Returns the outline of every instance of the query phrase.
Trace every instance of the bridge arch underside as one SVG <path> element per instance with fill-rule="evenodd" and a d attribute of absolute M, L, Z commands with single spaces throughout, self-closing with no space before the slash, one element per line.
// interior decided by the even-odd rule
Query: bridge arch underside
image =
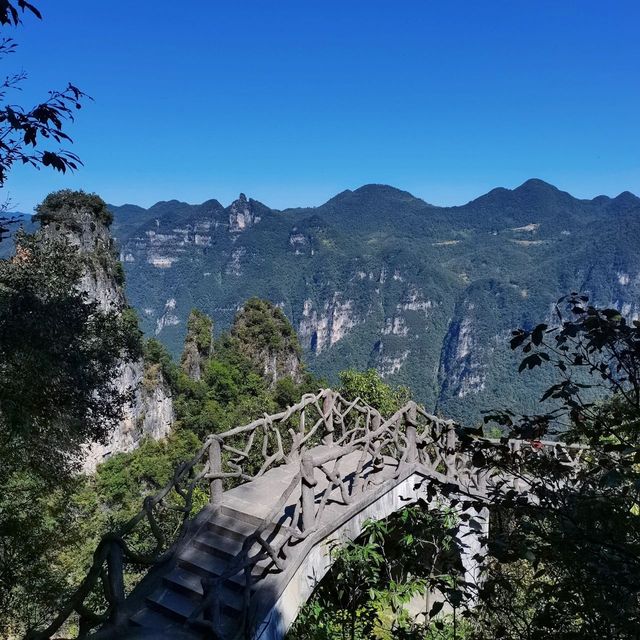
<path fill-rule="evenodd" d="M 354 505 L 341 519 L 325 526 L 309 539 L 304 541 L 296 562 L 291 564 L 279 577 L 278 584 L 270 586 L 269 593 L 260 593 L 259 605 L 253 612 L 252 636 L 253 640 L 282 640 L 301 609 L 333 566 L 331 550 L 334 545 L 357 539 L 362 533 L 366 520 L 383 520 L 406 507 L 421 501 L 434 510 L 448 506 L 457 495 L 445 494 L 438 490 L 438 484 L 433 478 L 415 471 L 401 480 L 383 485 L 369 495 L 366 502 Z M 456 539 L 465 581 L 470 584 L 479 586 L 482 578 L 482 568 L 479 557 L 485 555 L 488 536 L 489 513 L 486 507 L 479 510 L 471 507 L 458 525 Z"/>

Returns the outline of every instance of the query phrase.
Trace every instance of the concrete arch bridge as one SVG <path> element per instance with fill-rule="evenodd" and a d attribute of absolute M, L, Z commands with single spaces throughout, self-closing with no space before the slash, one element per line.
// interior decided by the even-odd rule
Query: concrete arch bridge
<path fill-rule="evenodd" d="M 106 638 L 240 639 L 275 640 L 282 639 L 301 608 L 331 565 L 330 547 L 337 541 L 357 538 L 366 519 L 381 519 L 417 500 L 448 501 L 453 496 L 466 496 L 470 511 L 460 522 L 458 544 L 467 582 L 478 584 L 481 578 L 479 561 L 488 531 L 488 509 L 479 504 L 503 495 L 530 496 L 526 468 L 542 457 L 555 459 L 561 483 L 570 482 L 585 447 L 554 442 L 496 441 L 482 440 L 483 446 L 504 451 L 523 473 L 502 472 L 460 438 L 454 422 L 431 415 L 412 401 L 388 418 L 359 400 L 349 401 L 330 389 L 303 396 L 295 406 L 227 432 L 210 436 L 194 459 L 181 465 L 165 488 L 146 499 L 140 512 L 118 530 L 102 538 L 86 578 L 47 628 L 29 633 L 28 640 L 48 640 L 75 623 L 79 637 Z M 193 518 L 194 504 L 205 490 L 209 501 Z M 130 574 L 146 572 L 135 588 L 129 589 Z"/>

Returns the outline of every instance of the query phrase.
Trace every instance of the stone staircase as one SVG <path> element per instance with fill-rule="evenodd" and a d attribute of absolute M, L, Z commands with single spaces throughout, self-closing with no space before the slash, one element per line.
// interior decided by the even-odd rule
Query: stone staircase
<path fill-rule="evenodd" d="M 372 407 L 348 400 L 325 388 L 281 412 L 259 418 L 250 423 L 207 438 L 195 457 L 181 464 L 167 484 L 146 500 L 136 515 L 101 539 L 86 577 L 66 601 L 46 628 L 29 633 L 29 640 L 53 640 L 73 621 L 81 630 L 81 636 L 102 640 L 235 640 L 240 636 L 262 640 L 281 640 L 322 577 L 331 569 L 333 545 L 358 538 L 367 520 L 384 518 L 419 499 L 437 507 L 452 495 L 462 494 L 483 502 L 492 496 L 514 491 L 527 499 L 531 488 L 522 471 L 542 455 L 557 461 L 560 479 L 555 487 L 570 484 L 586 447 L 558 442 L 494 441 L 482 439 L 480 446 L 506 448 L 517 464 L 517 475 L 504 474 L 491 465 L 474 463 L 475 455 L 458 441 L 455 423 L 433 416 L 411 401 L 386 420 Z M 467 583 L 480 584 L 479 554 L 488 521 L 485 507 L 460 524 L 459 545 Z M 178 504 L 183 516 L 173 535 L 162 535 L 159 515 Z M 196 489 L 208 488 L 210 500 L 194 519 L 189 518 Z M 143 561 L 135 547 L 142 534 L 155 549 Z M 141 562 L 147 563 L 145 576 L 130 593 L 126 585 L 140 576 Z"/>
<path fill-rule="evenodd" d="M 133 625 L 166 633 L 177 628 L 184 629 L 184 623 L 202 601 L 203 595 L 202 579 L 213 578 L 221 576 L 234 556 L 240 552 L 245 539 L 263 524 L 262 520 L 248 513 L 223 505 L 219 510 L 210 512 L 197 533 L 177 555 L 174 565 L 161 579 L 160 583 L 145 599 L 143 607 L 129 619 Z M 220 592 L 222 628 L 232 633 L 242 618 L 244 599 L 245 576 L 240 572 L 224 581 Z M 273 562 L 265 553 L 265 558 L 257 562 L 252 573 L 252 590 L 257 589 L 260 581 L 265 579 L 275 567 Z M 273 528 L 264 537 L 271 542 L 277 535 Z"/>
<path fill-rule="evenodd" d="M 159 634 L 170 635 L 173 631 L 184 633 L 184 623 L 203 600 L 203 580 L 222 576 L 232 560 L 241 550 L 245 540 L 264 524 L 273 506 L 298 473 L 299 463 L 272 468 L 258 479 L 225 492 L 222 505 L 216 508 L 208 505 L 199 516 L 195 531 L 177 552 L 170 566 L 163 568 L 156 576 L 149 576 L 139 591 L 145 596 L 134 599 L 139 609 L 128 618 L 132 626 L 155 631 Z M 220 593 L 220 629 L 232 638 L 238 631 L 243 618 L 245 577 L 242 571 L 223 581 Z M 272 559 L 255 543 L 251 550 L 251 555 L 259 553 L 262 557 L 256 562 L 251 574 L 252 605 L 259 606 L 256 597 L 272 592 L 280 574 Z M 290 524 L 295 505 L 300 498 L 300 490 L 295 488 L 277 521 L 268 524 L 261 537 L 277 549 L 286 534 L 280 530 L 283 524 Z M 326 489 L 329 481 L 322 474 L 318 474 L 316 492 L 319 498 Z M 332 449 L 321 444 L 312 450 L 319 457 Z M 348 461 L 353 467 L 358 454 L 353 454 Z M 193 627 L 194 637 L 202 637 L 202 632 Z"/>

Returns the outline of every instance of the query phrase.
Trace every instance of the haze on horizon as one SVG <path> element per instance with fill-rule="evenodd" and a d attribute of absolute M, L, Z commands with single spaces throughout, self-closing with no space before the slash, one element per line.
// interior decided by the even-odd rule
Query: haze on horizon
<path fill-rule="evenodd" d="M 484 3 L 462 2 L 449 7 L 409 0 L 401 5 L 378 0 L 316 3 L 278 2 L 212 3 L 179 11 L 166 0 L 148 6 L 139 2 L 118 13 L 109 5 L 72 0 L 42 1 L 43 22 L 30 18 L 13 34 L 20 48 L 5 66 L 30 74 L 19 102 L 33 102 L 70 81 L 95 98 L 79 114 L 69 132 L 76 142 L 72 148 L 86 164 L 76 174 L 64 176 L 15 167 L 5 188 L 16 210 L 28 211 L 50 191 L 66 187 L 94 191 L 113 204 L 133 203 L 146 207 L 165 199 L 201 202 L 212 197 L 229 204 L 240 191 L 275 208 L 319 205 L 341 191 L 372 183 L 390 184 L 436 205 L 461 205 L 496 187 L 513 188 L 536 176 L 579 198 L 640 192 L 640 125 L 639 42 L 636 34 L 640 4 L 626 0 L 606 4 L 595 2 Z"/>

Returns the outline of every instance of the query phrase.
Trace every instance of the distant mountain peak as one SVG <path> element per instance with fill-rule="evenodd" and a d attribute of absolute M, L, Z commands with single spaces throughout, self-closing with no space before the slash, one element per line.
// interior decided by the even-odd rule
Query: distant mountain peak
<path fill-rule="evenodd" d="M 346 203 L 354 203 L 365 201 L 372 201 L 378 203 L 385 202 L 389 204 L 398 202 L 409 203 L 414 203 L 419 206 L 434 206 L 408 192 L 386 184 L 369 183 L 361 186 L 354 190 L 344 190 L 326 202 L 323 206 L 329 206 L 342 205 Z"/>
<path fill-rule="evenodd" d="M 613 199 L 614 201 L 634 204 L 640 204 L 640 198 L 631 192 L 627 190 L 622 192 L 617 196 Z"/>
<path fill-rule="evenodd" d="M 532 178 L 527 180 L 512 191 L 517 192 L 527 192 L 529 193 L 534 192 L 563 193 L 557 187 L 538 178 Z"/>
<path fill-rule="evenodd" d="M 154 204 L 150 207 L 149 206 L 149 211 L 156 209 L 169 207 L 172 206 L 188 206 L 188 203 L 174 199 L 164 201 L 159 201 Z"/>
<path fill-rule="evenodd" d="M 255 200 L 248 199 L 244 193 L 240 193 L 239 197 L 228 207 L 229 217 L 229 228 L 231 232 L 240 232 L 244 231 L 255 224 L 260 221 L 261 217 L 256 210 L 256 205 L 261 206 Z"/>
<path fill-rule="evenodd" d="M 363 185 L 353 191 L 353 193 L 386 193 L 405 194 L 409 193 L 395 187 L 391 185 L 380 183 L 370 183 Z"/>

